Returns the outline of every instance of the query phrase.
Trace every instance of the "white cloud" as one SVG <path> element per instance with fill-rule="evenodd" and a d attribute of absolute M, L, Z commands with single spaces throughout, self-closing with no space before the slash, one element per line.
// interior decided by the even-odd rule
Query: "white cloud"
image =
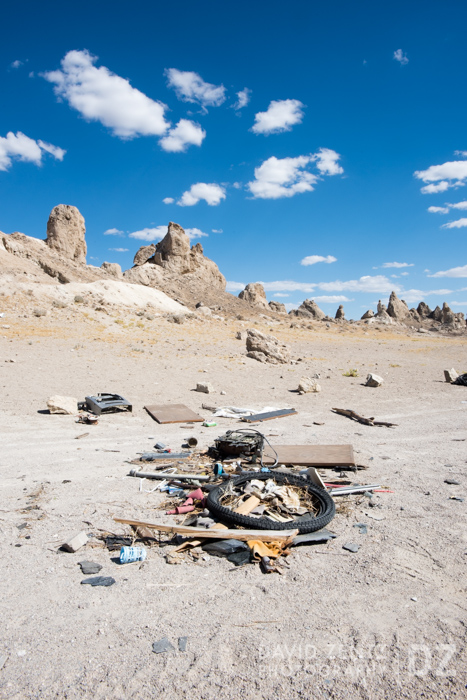
<path fill-rule="evenodd" d="M 426 210 L 430 213 L 436 213 L 445 214 L 449 213 L 449 207 L 433 206 L 431 206 Z"/>
<path fill-rule="evenodd" d="M 174 203 L 175 199 L 171 197 L 167 197 L 162 200 L 164 204 L 170 204 Z"/>
<path fill-rule="evenodd" d="M 450 306 L 467 306 L 467 301 L 461 302 L 455 301 L 451 301 L 450 304 Z"/>
<path fill-rule="evenodd" d="M 192 206 L 197 204 L 201 200 L 205 200 L 209 206 L 218 206 L 222 200 L 226 198 L 225 189 L 220 185 L 213 183 L 203 183 L 201 182 L 193 184 L 189 190 L 184 192 L 177 204 L 180 206 Z"/>
<path fill-rule="evenodd" d="M 120 236 L 118 237 L 124 236 L 124 232 L 123 231 L 116 228 L 111 228 L 104 231 L 103 235 L 105 235 Z"/>
<path fill-rule="evenodd" d="M 58 147 L 40 140 L 36 141 L 30 138 L 21 132 L 14 133 L 9 131 L 5 137 L 0 137 L 0 171 L 5 171 L 9 169 L 13 160 L 17 160 L 25 162 L 31 162 L 37 165 L 41 165 L 44 153 L 48 153 L 58 160 L 62 161 L 66 151 Z"/>
<path fill-rule="evenodd" d="M 246 284 L 232 281 L 227 281 L 226 286 L 226 291 L 233 293 L 242 291 L 245 288 Z"/>
<path fill-rule="evenodd" d="M 317 255 L 312 255 L 306 257 L 301 260 L 300 264 L 304 266 L 308 266 L 313 265 L 320 262 L 327 263 L 332 263 L 338 260 L 333 256 L 329 255 L 325 257 Z"/>
<path fill-rule="evenodd" d="M 235 110 L 239 110 L 247 106 L 250 101 L 251 89 L 245 88 L 237 93 L 236 94 L 238 99 L 236 103 L 232 106 Z"/>
<path fill-rule="evenodd" d="M 169 152 L 185 152 L 189 145 L 201 146 L 206 134 L 200 125 L 192 121 L 185 119 L 181 119 L 176 126 L 171 128 L 167 134 L 159 142 L 163 150 Z"/>
<path fill-rule="evenodd" d="M 184 229 L 186 234 L 190 239 L 191 240 L 196 238 L 207 237 L 208 237 L 208 234 L 204 232 L 197 228 L 187 228 L 185 229 Z"/>
<path fill-rule="evenodd" d="M 249 189 L 255 198 L 270 199 L 276 199 L 284 197 L 291 197 L 298 193 L 313 191 L 317 176 L 304 169 L 312 160 L 310 156 L 300 156 L 293 158 L 288 157 L 281 159 L 272 156 L 255 169 L 255 179 L 247 184 Z"/>
<path fill-rule="evenodd" d="M 388 263 L 383 263 L 382 268 L 403 268 L 410 267 L 414 266 L 414 264 L 394 262 L 386 262 Z"/>
<path fill-rule="evenodd" d="M 411 273 L 407 272 L 402 272 L 401 271 L 400 276 L 407 276 Z"/>
<path fill-rule="evenodd" d="M 441 192 L 453 187 L 463 186 L 467 177 L 467 160 L 462 161 L 449 161 L 439 165 L 433 165 L 425 170 L 419 171 L 415 171 L 414 176 L 425 183 L 431 183 L 421 189 L 422 194 L 428 194 Z"/>
<path fill-rule="evenodd" d="M 170 68 L 165 71 L 168 81 L 168 86 L 174 89 L 178 98 L 183 101 L 200 104 L 204 109 L 209 106 L 220 106 L 225 100 L 225 89 L 223 85 L 218 86 L 205 82 L 197 73 L 189 71 L 181 71 L 174 68 Z"/>
<path fill-rule="evenodd" d="M 460 210 L 467 210 L 467 201 L 460 201 L 460 202 L 448 204 L 449 207 Z"/>
<path fill-rule="evenodd" d="M 329 296 L 317 296 L 313 297 L 316 303 L 333 303 L 331 304 L 347 302 L 355 301 L 352 299 L 350 299 L 345 296 L 341 295 L 331 295 Z"/>
<path fill-rule="evenodd" d="M 442 277 L 459 278 L 463 278 L 467 277 L 467 265 L 453 268 L 443 271 L 439 271 L 433 274 L 428 276 L 430 277 L 437 278 Z"/>
<path fill-rule="evenodd" d="M 272 296 L 279 298 L 286 298 L 290 296 L 289 294 L 285 293 L 276 293 Z"/>
<path fill-rule="evenodd" d="M 402 49 L 397 49 L 399 50 L 394 51 L 393 58 L 401 64 L 399 65 L 407 65 L 409 61 L 406 54 L 404 53 Z"/>
<path fill-rule="evenodd" d="M 20 60 L 14 60 L 10 65 L 11 68 L 18 68 L 22 65 L 24 65 L 24 62 Z"/>
<path fill-rule="evenodd" d="M 467 218 L 460 218 L 460 219 L 444 224 L 440 227 L 443 228 L 447 229 L 460 228 L 467 227 Z"/>
<path fill-rule="evenodd" d="M 400 287 L 383 275 L 377 275 L 373 276 L 364 276 L 356 280 L 342 281 L 338 280 L 331 282 L 320 283 L 315 286 L 324 291 L 342 291 L 359 292 L 382 293 L 389 293 L 393 290 L 397 292 L 400 291 Z"/>
<path fill-rule="evenodd" d="M 74 50 L 67 53 L 61 62 L 61 70 L 45 72 L 42 77 L 54 84 L 54 92 L 60 98 L 67 100 L 69 104 L 88 120 L 101 122 L 105 126 L 111 129 L 114 135 L 124 139 L 142 135 L 146 136 L 151 135 L 161 136 L 167 131 L 169 124 L 164 117 L 166 105 L 153 100 L 132 86 L 128 80 L 113 73 L 104 66 L 98 68 L 93 65 L 98 59 L 85 50 L 79 51 Z"/>
<path fill-rule="evenodd" d="M 400 275 L 393 274 L 392 273 L 391 278 L 400 278 Z"/>
<path fill-rule="evenodd" d="M 152 228 L 146 228 L 130 233 L 129 237 L 139 240 L 143 240 L 148 242 L 152 242 L 156 240 L 160 240 L 166 235 L 167 231 L 167 226 L 162 225 Z"/>
<path fill-rule="evenodd" d="M 284 280 L 280 281 L 266 282 L 260 281 L 260 284 L 262 284 L 265 290 L 273 292 L 278 291 L 298 291 L 306 293 L 312 293 L 317 285 L 315 284 L 297 282 L 289 280 Z"/>
<path fill-rule="evenodd" d="M 340 156 L 338 153 L 331 149 L 325 148 L 320 148 L 318 152 L 312 156 L 312 159 L 317 161 L 317 168 L 322 174 L 331 176 L 333 175 L 342 174 L 344 171 L 342 167 L 338 163 Z"/>
<path fill-rule="evenodd" d="M 121 253 L 125 252 L 129 252 L 129 249 L 123 248 L 109 248 L 109 251 L 112 251 Z"/>
<path fill-rule="evenodd" d="M 450 187 L 450 183 L 446 181 L 442 181 L 438 184 L 430 184 L 421 188 L 421 194 L 433 194 L 445 191 Z"/>
<path fill-rule="evenodd" d="M 467 158 L 467 151 L 456 150 L 455 152 L 454 150 L 454 154 L 459 156 Z"/>
<path fill-rule="evenodd" d="M 223 233 L 223 229 L 212 229 L 213 234 L 214 233 L 219 233 L 217 234 Z"/>
<path fill-rule="evenodd" d="M 408 303 L 416 303 L 421 301 L 428 296 L 434 295 L 437 296 L 444 296 L 452 293 L 452 290 L 447 289 L 443 289 L 431 290 L 426 291 L 414 289 L 409 290 L 401 291 L 400 296 Z"/>
<path fill-rule="evenodd" d="M 286 309 L 287 312 L 289 312 L 294 309 L 297 309 L 299 305 L 298 303 L 285 303 L 284 305 Z"/>
<path fill-rule="evenodd" d="M 241 189 L 242 185 L 240 182 L 233 182 L 232 185 L 233 188 L 237 189 Z"/>
<path fill-rule="evenodd" d="M 292 126 L 301 123 L 304 115 L 303 110 L 304 105 L 298 100 L 288 99 L 284 100 L 271 101 L 271 102 L 266 112 L 260 112 L 255 115 L 255 122 L 251 129 L 254 133 L 261 134 L 265 134 L 278 133 L 291 130 Z"/>

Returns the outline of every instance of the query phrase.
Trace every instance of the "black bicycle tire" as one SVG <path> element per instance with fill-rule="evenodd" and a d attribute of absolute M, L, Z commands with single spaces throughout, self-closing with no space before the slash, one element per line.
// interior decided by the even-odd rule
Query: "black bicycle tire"
<path fill-rule="evenodd" d="M 335 506 L 334 501 L 328 492 L 320 487 L 316 486 L 300 476 L 292 475 L 275 471 L 273 472 L 246 472 L 234 478 L 211 490 L 207 498 L 206 506 L 210 511 L 217 518 L 248 529 L 269 530 L 283 530 L 298 529 L 301 535 L 317 531 L 328 525 L 335 515 Z M 279 483 L 289 484 L 304 487 L 315 497 L 319 504 L 319 511 L 316 516 L 304 517 L 285 522 L 276 522 L 268 518 L 257 518 L 237 513 L 220 504 L 220 499 L 228 485 L 233 482 L 234 486 L 241 485 L 254 479 L 266 480 L 271 478 Z"/>

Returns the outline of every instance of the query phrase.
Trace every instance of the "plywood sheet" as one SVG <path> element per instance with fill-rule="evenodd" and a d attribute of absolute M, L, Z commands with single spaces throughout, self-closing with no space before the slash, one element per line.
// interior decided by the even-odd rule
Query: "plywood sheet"
<path fill-rule="evenodd" d="M 160 424 L 194 422 L 201 422 L 205 419 L 198 415 L 186 406 L 182 404 L 173 404 L 171 405 L 150 405 L 144 407 L 151 417 Z"/>
<path fill-rule="evenodd" d="M 257 422 L 261 422 L 274 419 L 293 415 L 297 415 L 296 409 L 280 409 L 280 410 L 262 413 L 252 415 L 242 418 L 243 421 L 250 423 Z"/>
<path fill-rule="evenodd" d="M 288 465 L 323 467 L 334 467 L 355 466 L 355 460 L 352 445 L 272 445 L 278 454 L 278 463 Z M 270 446 L 265 446 L 263 462 L 266 465 L 274 463 L 274 456 Z"/>

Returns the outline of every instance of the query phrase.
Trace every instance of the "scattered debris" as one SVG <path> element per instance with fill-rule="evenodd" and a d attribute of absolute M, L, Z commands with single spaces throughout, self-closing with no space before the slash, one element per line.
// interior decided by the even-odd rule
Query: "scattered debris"
<path fill-rule="evenodd" d="M 332 408 L 332 411 L 335 413 L 346 416 L 360 423 L 367 425 L 374 426 L 397 427 L 397 424 L 391 423 L 390 422 L 376 421 L 373 417 L 369 418 L 366 418 L 356 413 L 355 411 L 348 409 Z"/>
<path fill-rule="evenodd" d="M 86 396 L 84 404 L 80 404 L 80 408 L 88 411 L 96 415 L 100 415 L 104 413 L 109 413 L 125 411 L 132 412 L 132 406 L 129 401 L 128 401 L 118 394 L 104 393 L 100 393 L 94 396 Z"/>
<path fill-rule="evenodd" d="M 458 374 L 454 368 L 449 369 L 451 370 L 444 370 L 444 374 L 445 380 L 448 383 L 452 383 L 457 379 L 459 375 Z"/>
<path fill-rule="evenodd" d="M 76 435 L 74 439 L 81 439 L 88 436 L 90 434 L 88 433 L 85 433 L 81 434 L 77 436 Z"/>
<path fill-rule="evenodd" d="M 327 468 L 344 467 L 356 467 L 355 459 L 352 445 L 274 445 L 273 449 L 277 456 L 273 456 L 269 448 L 265 447 L 263 461 L 265 465 L 270 466 L 272 462 L 276 459 L 278 464 Z"/>
<path fill-rule="evenodd" d="M 147 552 L 144 547 L 140 547 L 134 546 L 130 547 L 126 546 L 122 546 L 120 552 L 120 563 L 123 564 L 131 563 L 139 561 L 144 561 L 147 556 Z"/>
<path fill-rule="evenodd" d="M 78 409 L 78 402 L 76 398 L 57 395 L 54 395 L 47 400 L 47 407 L 51 414 L 60 414 L 73 415 L 77 413 Z"/>
<path fill-rule="evenodd" d="M 88 539 L 87 534 L 83 531 L 73 537 L 62 545 L 62 549 L 69 552 L 73 553 L 79 550 L 83 546 L 87 543 Z"/>
<path fill-rule="evenodd" d="M 179 637 L 178 640 L 178 648 L 180 652 L 185 652 L 187 648 L 187 643 L 188 637 Z"/>
<path fill-rule="evenodd" d="M 152 405 L 144 406 L 144 408 L 154 420 L 161 424 L 195 422 L 201 422 L 205 420 L 183 404 L 174 404 L 170 405 Z"/>
<path fill-rule="evenodd" d="M 280 418 L 289 416 L 293 415 L 297 415 L 296 409 L 282 409 L 274 411 L 261 413 L 248 416 L 242 417 L 242 421 L 250 423 L 267 421 L 276 418 Z"/>
<path fill-rule="evenodd" d="M 366 535 L 367 533 L 367 525 L 363 523 L 357 523 L 353 525 L 354 528 L 358 528 L 361 535 Z"/>
<path fill-rule="evenodd" d="M 344 544 L 342 548 L 350 552 L 355 553 L 359 551 L 360 545 L 353 543 L 346 543 L 348 544 Z"/>
<path fill-rule="evenodd" d="M 103 568 L 100 564 L 93 562 L 84 560 L 78 563 L 81 568 L 81 572 L 86 575 L 97 574 Z"/>
<path fill-rule="evenodd" d="M 456 385 L 467 386 L 467 373 L 465 373 L 463 374 L 458 376 L 452 383 L 454 385 Z"/>
<path fill-rule="evenodd" d="M 446 479 L 445 478 L 444 483 L 451 485 L 460 485 L 460 482 L 456 480 L 452 479 Z"/>
<path fill-rule="evenodd" d="M 152 648 L 153 652 L 157 654 L 175 650 L 175 648 L 166 637 L 165 637 L 158 641 L 159 642 L 154 642 Z"/>
<path fill-rule="evenodd" d="M 372 512 L 367 512 L 369 513 L 364 514 L 371 519 L 377 521 L 382 521 L 386 518 L 384 516 L 380 515 L 376 515 L 376 514 Z"/>
<path fill-rule="evenodd" d="M 99 586 L 108 587 L 116 583 L 115 579 L 112 577 L 97 576 L 97 577 L 85 579 L 81 581 L 81 584 L 88 584 L 94 587 Z"/>

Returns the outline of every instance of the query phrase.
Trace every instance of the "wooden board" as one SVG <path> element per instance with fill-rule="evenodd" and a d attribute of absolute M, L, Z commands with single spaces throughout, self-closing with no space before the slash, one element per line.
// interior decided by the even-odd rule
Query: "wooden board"
<path fill-rule="evenodd" d="M 154 405 L 144 406 L 145 409 L 154 420 L 161 424 L 195 422 L 202 422 L 205 420 L 183 404 L 174 404 L 170 405 Z"/>
<path fill-rule="evenodd" d="M 222 529 L 220 534 L 215 528 L 207 529 L 194 527 L 171 525 L 128 519 L 114 517 L 114 521 L 139 527 L 141 526 L 156 530 L 175 534 L 179 534 L 185 537 L 195 537 L 199 539 L 237 539 L 243 541 L 253 540 L 266 541 L 274 541 L 287 542 L 298 534 L 298 529 L 284 530 L 253 530 L 231 529 Z"/>
<path fill-rule="evenodd" d="M 293 415 L 297 415 L 297 411 L 294 409 L 282 409 L 275 411 L 269 412 L 251 415 L 252 416 L 243 417 L 242 420 L 249 423 L 257 422 L 261 422 L 277 418 L 285 417 Z"/>
<path fill-rule="evenodd" d="M 278 455 L 278 464 L 304 466 L 325 467 L 329 468 L 336 467 L 355 466 L 355 460 L 352 445 L 273 445 Z M 274 463 L 274 454 L 269 446 L 265 446 L 263 458 L 263 463 L 266 465 Z"/>

